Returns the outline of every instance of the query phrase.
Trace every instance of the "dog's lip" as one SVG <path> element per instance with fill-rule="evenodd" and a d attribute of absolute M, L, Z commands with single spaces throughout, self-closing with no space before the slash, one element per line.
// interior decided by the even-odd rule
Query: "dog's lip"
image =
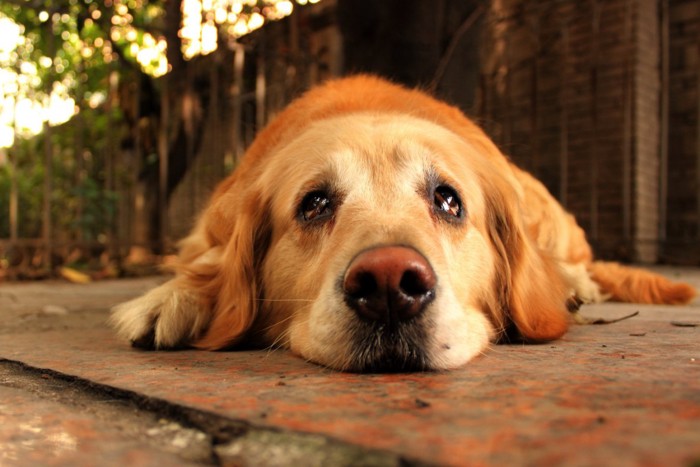
<path fill-rule="evenodd" d="M 350 363 L 347 367 L 347 371 L 370 373 L 427 371 L 432 369 L 427 351 L 429 339 L 429 327 L 426 318 L 417 318 L 395 325 L 389 325 L 385 323 L 367 322 L 357 319 L 350 339 L 351 351 Z"/>

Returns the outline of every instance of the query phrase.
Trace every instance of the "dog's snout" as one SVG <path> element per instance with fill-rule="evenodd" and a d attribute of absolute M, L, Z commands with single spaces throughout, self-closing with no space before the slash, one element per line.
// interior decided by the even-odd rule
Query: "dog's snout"
<path fill-rule="evenodd" d="M 425 257 L 414 249 L 401 246 L 375 247 L 361 253 L 351 262 L 344 277 L 343 288 L 346 302 L 361 318 L 393 324 L 408 320 L 420 314 L 435 296 L 436 277 L 434 271 Z"/>

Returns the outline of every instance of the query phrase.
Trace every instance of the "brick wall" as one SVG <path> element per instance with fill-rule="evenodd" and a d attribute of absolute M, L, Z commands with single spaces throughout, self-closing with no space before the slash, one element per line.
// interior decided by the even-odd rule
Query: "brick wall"
<path fill-rule="evenodd" d="M 493 0 L 483 59 L 479 112 L 486 129 L 515 162 L 534 173 L 577 218 L 586 231 L 597 254 L 602 257 L 649 262 L 656 261 L 659 234 L 660 78 L 660 26 L 659 5 L 656 0 L 556 1 Z"/>
<path fill-rule="evenodd" d="M 669 261 L 698 263 L 700 259 L 700 232 L 698 228 L 700 221 L 699 205 L 700 167 L 700 125 L 699 121 L 700 107 L 700 0 L 671 0 L 669 4 L 669 129 L 668 152 L 668 182 L 666 208 L 666 238 L 664 255 Z"/>
<path fill-rule="evenodd" d="M 645 0 L 636 2 L 634 27 L 634 72 L 633 139 L 631 175 L 632 190 L 634 247 L 633 258 L 643 262 L 653 262 L 657 260 L 659 241 L 659 169 L 661 126 L 660 116 L 661 100 L 660 66 L 661 50 L 661 24 L 658 2 Z"/>

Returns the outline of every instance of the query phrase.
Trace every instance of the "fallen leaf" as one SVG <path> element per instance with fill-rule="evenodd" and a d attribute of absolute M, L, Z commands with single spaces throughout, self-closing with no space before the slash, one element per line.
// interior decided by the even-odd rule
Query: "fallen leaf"
<path fill-rule="evenodd" d="M 594 325 L 609 324 L 614 323 L 628 319 L 638 315 L 640 313 L 637 311 L 633 313 L 619 318 L 610 319 L 600 318 L 595 318 L 585 317 L 581 315 L 577 312 L 573 312 L 572 314 L 576 323 L 586 325 Z"/>
<path fill-rule="evenodd" d="M 62 267 L 59 272 L 62 277 L 67 280 L 74 283 L 88 283 L 92 281 L 88 275 L 74 269 L 66 267 Z"/>
<path fill-rule="evenodd" d="M 68 310 L 64 307 L 56 305 L 46 305 L 41 310 L 43 314 L 50 315 L 64 315 L 68 314 Z"/>

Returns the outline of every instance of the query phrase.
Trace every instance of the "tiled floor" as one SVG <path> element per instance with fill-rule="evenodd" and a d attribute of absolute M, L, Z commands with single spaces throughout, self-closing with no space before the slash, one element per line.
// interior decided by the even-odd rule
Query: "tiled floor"
<path fill-rule="evenodd" d="M 57 465 L 170 465 L 174 463 L 296 464 L 313 450 L 320 465 L 379 463 L 390 465 L 405 461 L 460 465 L 695 465 L 700 459 L 700 306 L 673 307 L 608 304 L 585 307 L 586 315 L 613 317 L 639 310 L 636 317 L 610 325 L 574 326 L 564 339 L 540 346 L 497 346 L 462 369 L 441 373 L 359 375 L 333 372 L 305 362 L 282 351 L 215 352 L 147 352 L 134 350 L 114 337 L 104 322 L 109 306 L 158 283 L 159 278 L 83 285 L 38 283 L 0 285 L 0 360 L 0 370 L 9 366 L 9 373 L 0 373 L 0 465 L 52 464 Z M 167 446 L 183 436 L 180 430 L 156 443 L 146 433 L 183 420 L 181 410 L 193 409 L 185 422 L 200 426 L 187 438 L 202 441 L 173 450 Z M 112 414 L 81 404 L 81 398 L 94 400 L 109 394 L 126 408 Z M 700 270 L 661 270 L 667 274 L 680 276 L 700 287 Z M 200 443 L 210 443 L 212 455 L 187 453 L 202 448 Z M 23 372 L 31 374 L 33 391 L 27 390 Z M 54 378 L 69 375 L 58 388 L 50 385 Z M 333 457 L 336 452 L 351 449 L 350 457 Z M 145 411 L 147 418 L 120 419 Z M 59 395 L 70 391 L 69 403 Z M 218 432 L 238 426 L 225 436 Z"/>

